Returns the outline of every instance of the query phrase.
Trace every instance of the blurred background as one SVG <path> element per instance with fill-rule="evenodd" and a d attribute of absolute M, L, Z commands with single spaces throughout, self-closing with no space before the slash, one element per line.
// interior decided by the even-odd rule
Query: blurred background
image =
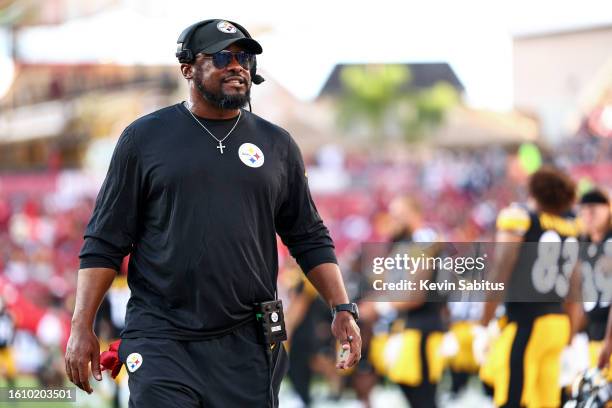
<path fill-rule="evenodd" d="M 448 241 L 491 241 L 498 211 L 509 203 L 525 199 L 524 181 L 544 162 L 565 168 L 583 192 L 593 185 L 612 190 L 612 7 L 604 1 L 535 2 L 523 1 L 382 1 L 362 3 L 312 1 L 305 3 L 234 1 L 230 2 L 119 0 L 0 0 L 0 318 L 0 384 L 57 386 L 65 383 L 63 356 L 69 333 L 82 235 L 119 134 L 135 118 L 185 99 L 187 92 L 174 55 L 178 35 L 186 26 L 205 18 L 224 18 L 244 24 L 265 49 L 257 64 L 266 81 L 252 90 L 253 112 L 289 130 L 302 149 L 315 202 L 334 239 L 349 289 L 357 296 L 359 283 L 357 263 L 361 242 L 386 242 L 399 221 L 388 205 L 397 195 L 408 195 L 419 203 L 426 223 Z M 333 367 L 336 352 L 329 331 L 330 316 L 281 245 L 279 285 L 288 310 L 293 368 L 281 391 L 281 407 L 367 407 L 361 391 L 364 381 L 371 381 L 370 406 L 408 406 L 396 386 L 380 377 L 338 373 Z M 105 300 L 95 326 L 103 348 L 120 334 L 129 292 L 123 269 Z M 116 382 L 106 378 L 91 396 L 79 392 L 77 407 L 127 407 L 127 377 L 124 370 Z M 443 406 L 486 406 L 491 403 L 474 378 L 460 394 L 454 393 L 447 373 L 437 391 Z"/>

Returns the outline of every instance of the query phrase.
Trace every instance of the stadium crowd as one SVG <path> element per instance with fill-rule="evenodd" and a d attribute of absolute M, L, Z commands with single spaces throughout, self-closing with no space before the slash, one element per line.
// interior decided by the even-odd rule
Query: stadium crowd
<path fill-rule="evenodd" d="M 326 170 L 326 162 L 316 155 L 308 158 L 309 172 L 328 171 L 340 172 L 349 181 L 345 186 L 321 192 L 313 185 L 315 202 L 335 241 L 340 260 L 348 271 L 362 242 L 385 242 L 391 239 L 395 222 L 389 211 L 389 204 L 397 195 L 410 195 L 422 206 L 424 219 L 447 241 L 490 241 L 493 237 L 497 213 L 511 202 L 525 200 L 524 184 L 527 174 L 518 155 L 504 148 L 492 146 L 474 150 L 430 148 L 408 159 L 372 158 L 364 154 L 346 154 L 338 149 L 339 163 Z M 91 214 L 95 195 L 75 193 L 66 201 L 67 191 L 4 193 L 0 184 L 0 298 L 14 325 L 14 330 L 0 332 L 6 338 L 0 339 L 10 354 L 2 354 L 0 371 L 7 380 L 23 375 L 35 375 L 42 384 L 62 383 L 63 367 L 61 360 L 68 339 L 78 265 L 78 252 L 82 244 L 82 235 Z M 585 183 L 597 183 L 610 190 L 611 186 L 601 185 L 600 167 L 609 168 L 612 146 L 609 140 L 582 134 L 543 155 L 543 161 L 552 162 L 564 168 L 571 174 L 573 168 L 580 169 L 574 174 Z M 125 284 L 125 262 L 124 267 L 98 315 L 97 332 L 104 346 L 119 335 L 129 293 Z M 279 284 L 289 303 L 299 300 L 299 294 L 308 290 L 295 272 L 286 250 L 279 245 L 281 268 Z M 316 371 L 329 381 L 336 396 L 340 395 L 340 378 L 329 363 L 320 359 L 305 367 L 307 374 L 293 374 L 293 383 Z M 324 307 L 307 305 L 293 323 L 293 330 L 306 324 L 309 331 L 329 318 Z M 331 337 L 315 336 L 313 350 L 334 349 Z M 308 390 L 301 389 L 300 394 L 307 401 Z M 308 341 L 297 334 L 296 343 Z"/>

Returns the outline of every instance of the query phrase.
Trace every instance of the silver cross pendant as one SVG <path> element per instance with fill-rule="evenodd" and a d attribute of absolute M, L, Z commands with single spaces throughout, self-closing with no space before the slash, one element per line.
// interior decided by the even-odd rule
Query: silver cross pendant
<path fill-rule="evenodd" d="M 223 142 L 219 141 L 219 146 L 218 144 L 217 149 L 219 149 L 221 154 L 223 154 L 223 150 L 226 146 L 221 143 Z"/>

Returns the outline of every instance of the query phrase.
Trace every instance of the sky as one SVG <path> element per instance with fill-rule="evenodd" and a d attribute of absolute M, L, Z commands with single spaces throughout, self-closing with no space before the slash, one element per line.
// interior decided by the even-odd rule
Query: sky
<path fill-rule="evenodd" d="M 258 67 L 300 99 L 311 100 L 317 95 L 335 64 L 350 62 L 448 62 L 466 87 L 466 102 L 473 107 L 504 111 L 512 108 L 512 35 L 612 24 L 612 6 L 608 0 L 569 0 L 565 1 L 533 0 L 496 1 L 476 0 L 453 1 L 433 0 L 424 1 L 378 0 L 374 2 L 317 0 L 299 3 L 273 0 L 262 2 L 236 0 L 229 2 L 204 3 L 200 0 L 149 1 L 145 0 L 124 0 L 120 10 L 109 10 L 99 15 L 68 22 L 62 26 L 32 28 L 21 34 L 19 43 L 25 57 L 32 62 L 62 62 L 93 61 L 127 63 L 154 63 L 175 64 L 174 52 L 178 35 L 185 27 L 198 20 L 209 18 L 227 18 L 246 26 L 263 46 L 264 52 L 258 59 Z M 7 61 L 0 56 L 0 95 L 8 70 Z M 0 55 L 6 55 L 6 35 L 0 31 Z"/>

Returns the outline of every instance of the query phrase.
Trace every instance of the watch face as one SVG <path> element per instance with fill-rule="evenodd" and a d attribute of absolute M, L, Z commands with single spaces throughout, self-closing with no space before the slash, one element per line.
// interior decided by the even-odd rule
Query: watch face
<path fill-rule="evenodd" d="M 355 303 L 351 303 L 349 304 L 345 304 L 337 305 L 333 310 L 334 314 L 337 312 L 341 311 L 345 311 L 351 313 L 355 319 L 356 320 L 360 319 L 359 318 L 359 314 L 357 305 Z"/>
<path fill-rule="evenodd" d="M 354 303 L 352 303 L 351 306 L 351 312 L 355 320 L 358 320 L 359 318 L 359 314 L 357 305 Z"/>

